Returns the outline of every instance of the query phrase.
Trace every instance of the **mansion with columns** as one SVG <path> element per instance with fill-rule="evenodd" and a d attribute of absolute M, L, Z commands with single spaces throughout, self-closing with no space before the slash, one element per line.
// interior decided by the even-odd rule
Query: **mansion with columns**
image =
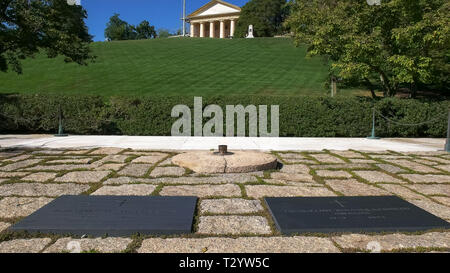
<path fill-rule="evenodd" d="M 221 0 L 213 0 L 187 16 L 187 18 L 190 24 L 190 37 L 226 38 L 233 37 L 237 20 L 240 16 L 241 8 Z"/>

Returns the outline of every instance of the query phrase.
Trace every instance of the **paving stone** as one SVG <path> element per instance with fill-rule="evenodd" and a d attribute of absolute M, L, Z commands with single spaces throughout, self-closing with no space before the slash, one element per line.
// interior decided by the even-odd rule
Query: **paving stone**
<path fill-rule="evenodd" d="M 286 158 L 288 159 L 283 159 L 284 162 L 288 164 L 317 164 L 317 162 L 312 160 L 306 159 L 296 159 Z"/>
<path fill-rule="evenodd" d="M 43 160 L 37 159 L 28 159 L 30 160 L 19 161 L 21 162 L 12 163 L 2 167 L 0 167 L 0 171 L 12 171 L 30 166 L 38 163 Z"/>
<path fill-rule="evenodd" d="M 65 171 L 78 170 L 85 169 L 87 170 L 92 169 L 96 167 L 96 165 L 92 164 L 65 164 L 61 165 L 40 165 L 24 169 L 26 171 Z"/>
<path fill-rule="evenodd" d="M 130 164 L 120 171 L 119 174 L 120 175 L 128 176 L 141 177 L 147 174 L 147 173 L 152 166 L 153 165 L 147 164 Z"/>
<path fill-rule="evenodd" d="M 62 184 L 52 184 L 30 183 L 13 183 L 11 184 L 0 185 L 0 196 L 50 196 L 73 195 L 77 195 L 89 189 L 89 185 L 84 185 L 68 183 Z"/>
<path fill-rule="evenodd" d="M 302 173 L 309 174 L 310 170 L 308 166 L 301 164 L 296 164 L 294 165 L 283 165 L 280 171 L 283 173 Z"/>
<path fill-rule="evenodd" d="M 338 155 L 342 157 L 348 158 L 359 159 L 363 159 L 367 158 L 363 155 L 359 153 L 352 151 L 341 151 L 331 150 L 330 152 L 334 154 Z"/>
<path fill-rule="evenodd" d="M 396 174 L 398 173 L 405 172 L 406 170 L 396 166 L 388 164 L 376 164 L 376 166 L 385 171 Z"/>
<path fill-rule="evenodd" d="M 241 234 L 271 234 L 272 232 L 270 227 L 266 218 L 261 216 L 203 216 L 199 218 L 198 231 L 197 233 L 202 234 L 212 234 L 221 235 L 230 234 L 234 235 Z"/>
<path fill-rule="evenodd" d="M 285 180 L 277 179 L 263 179 L 265 183 L 270 184 L 283 185 L 287 185 L 291 183 L 297 185 L 299 185 L 299 182 L 294 182 Z M 303 182 L 302 181 L 301 185 L 307 184 L 308 185 L 313 185 L 313 183 Z"/>
<path fill-rule="evenodd" d="M 54 199 L 41 197 L 39 198 L 23 198 L 11 197 L 7 197 L 0 200 L 0 218 L 10 218 L 25 217 L 31 214 L 45 205 L 52 201 Z"/>
<path fill-rule="evenodd" d="M 450 164 L 450 160 L 441 158 L 439 157 L 421 157 L 426 160 L 438 162 L 442 164 L 446 164 L 448 165 Z"/>
<path fill-rule="evenodd" d="M 373 186 L 362 183 L 354 179 L 350 179 L 346 180 L 326 180 L 326 184 L 334 190 L 339 192 L 347 196 L 371 196 L 392 195 L 386 191 Z"/>
<path fill-rule="evenodd" d="M 25 176 L 29 174 L 29 172 L 0 172 L 0 178 L 8 178 L 21 177 Z"/>
<path fill-rule="evenodd" d="M 450 172 L 450 165 L 435 165 L 434 167 L 439 169 L 442 170 L 447 171 L 445 172 Z"/>
<path fill-rule="evenodd" d="M 372 236 L 360 234 L 350 234 L 332 238 L 338 245 L 345 249 L 356 249 L 370 251 L 374 248 L 380 247 L 379 251 L 389 251 L 406 249 L 417 248 L 446 248 L 450 247 L 450 232 L 440 233 L 436 232 L 419 235 L 410 235 L 400 234 L 380 235 Z"/>
<path fill-rule="evenodd" d="M 412 203 L 417 206 L 429 212 L 434 215 L 444 219 L 450 219 L 450 208 L 432 201 L 426 200 L 408 200 L 408 202 Z"/>
<path fill-rule="evenodd" d="M 159 152 L 146 151 L 132 150 L 134 151 L 128 151 L 123 153 L 129 155 L 147 156 L 165 156 L 169 155 L 167 153 Z"/>
<path fill-rule="evenodd" d="M 450 196 L 450 185 L 448 184 L 416 184 L 412 185 L 407 185 L 407 187 L 426 195 L 445 195 Z"/>
<path fill-rule="evenodd" d="M 328 253 L 335 253 L 340 251 L 329 238 L 309 237 L 250 237 L 228 238 L 214 237 L 212 238 L 203 238 L 199 239 L 189 238 L 170 238 L 166 239 L 156 238 L 152 238 L 144 240 L 141 247 L 138 251 L 140 253 L 229 253 Z"/>
<path fill-rule="evenodd" d="M 150 174 L 150 177 L 173 176 L 180 176 L 184 175 L 185 171 L 185 169 L 180 167 L 155 167 Z"/>
<path fill-rule="evenodd" d="M 433 166 L 437 165 L 440 163 L 432 161 L 431 161 L 424 159 L 414 159 L 414 163 L 415 162 L 426 165 Z"/>
<path fill-rule="evenodd" d="M 306 159 L 306 157 L 304 155 L 296 153 L 278 153 L 281 158 L 284 159 Z"/>
<path fill-rule="evenodd" d="M 40 172 L 38 173 L 33 173 L 21 179 L 25 181 L 42 182 L 46 182 L 50 180 L 55 178 L 57 174 L 56 173 Z"/>
<path fill-rule="evenodd" d="M 6 161 L 9 161 L 16 162 L 25 160 L 31 157 L 31 155 L 30 155 L 24 154 L 26 155 L 22 155 L 8 158 Z"/>
<path fill-rule="evenodd" d="M 310 154 L 310 156 L 314 158 L 320 162 L 323 163 L 345 163 L 345 161 L 337 157 L 327 154 Z"/>
<path fill-rule="evenodd" d="M 174 165 L 172 162 L 172 158 L 168 158 L 166 159 L 162 162 L 157 165 L 159 166 L 165 166 Z"/>
<path fill-rule="evenodd" d="M 102 155 L 106 154 L 108 155 L 113 154 L 117 154 L 121 152 L 126 149 L 118 148 L 111 148 L 105 147 L 107 148 L 100 148 L 88 154 L 93 155 Z"/>
<path fill-rule="evenodd" d="M 409 169 L 415 171 L 413 172 L 432 173 L 440 173 L 441 171 L 419 163 L 407 160 L 387 160 L 391 163 L 393 163 Z"/>
<path fill-rule="evenodd" d="M 307 182 L 314 182 L 313 178 L 311 175 L 302 173 L 289 173 L 273 172 L 275 173 L 271 173 L 271 178 L 276 179 L 286 180 L 290 181 Z"/>
<path fill-rule="evenodd" d="M 436 200 L 441 203 L 449 207 L 450 207 L 450 197 L 447 197 L 437 196 L 435 197 L 431 197 L 435 200 Z"/>
<path fill-rule="evenodd" d="M 77 171 L 75 172 L 71 172 L 64 175 L 55 179 L 55 182 L 68 182 L 87 183 L 95 183 L 99 182 L 104 178 L 110 174 L 112 172 L 106 171 Z"/>
<path fill-rule="evenodd" d="M 419 174 L 400 174 L 402 177 L 407 179 L 415 183 L 445 183 L 450 182 L 450 175 L 433 175 L 429 174 L 425 175 Z"/>
<path fill-rule="evenodd" d="M 418 200 L 427 198 L 422 195 L 416 193 L 407 188 L 403 187 L 405 186 L 390 184 L 382 184 L 378 185 L 390 192 L 406 200 L 414 199 L 418 199 Z"/>
<path fill-rule="evenodd" d="M 203 200 L 200 205 L 200 209 L 201 213 L 226 214 L 234 214 L 255 213 L 264 210 L 259 200 L 253 200 L 239 199 L 235 198 L 233 199 L 217 199 Z"/>
<path fill-rule="evenodd" d="M 23 153 L 23 151 L 9 151 L 7 152 L 0 152 L 0 158 L 3 159 L 9 158 L 15 156 L 17 156 Z"/>
<path fill-rule="evenodd" d="M 252 198 L 258 199 L 264 197 L 304 197 L 311 196 L 309 197 L 320 196 L 337 196 L 335 194 L 324 187 L 299 186 L 283 186 L 261 185 L 252 185 L 250 186 L 245 186 L 246 191 L 248 196 Z"/>
<path fill-rule="evenodd" d="M 126 161 L 130 156 L 131 155 L 109 155 L 101 159 L 102 162 L 106 162 L 121 163 L 125 163 Z"/>
<path fill-rule="evenodd" d="M 51 155 L 59 155 L 64 153 L 66 151 L 60 150 L 40 150 L 32 152 L 32 154 L 36 154 Z"/>
<path fill-rule="evenodd" d="M 235 183 L 239 183 L 256 182 L 258 181 L 256 177 L 252 175 L 246 174 L 219 174 L 219 175 L 204 177 L 191 176 L 189 177 L 168 177 L 149 179 L 143 178 L 121 177 L 115 178 L 111 178 L 104 182 L 104 184 L 119 184 L 142 183 L 147 183 L 158 184 L 162 183 L 169 184 L 212 184 Z"/>
<path fill-rule="evenodd" d="M 133 160 L 132 163 L 147 163 L 154 164 L 160 161 L 166 157 L 168 155 L 148 155 L 146 156 L 141 156 Z"/>
<path fill-rule="evenodd" d="M 372 183 L 388 182 L 399 183 L 406 183 L 406 182 L 391 176 L 382 172 L 376 171 L 355 171 L 354 173 L 364 179 Z"/>
<path fill-rule="evenodd" d="M 75 158 L 71 159 L 62 159 L 47 161 L 46 164 L 87 164 L 93 161 L 95 159 L 91 158 Z"/>
<path fill-rule="evenodd" d="M 314 165 L 310 166 L 311 168 L 316 169 L 352 169 L 350 170 L 357 169 L 374 169 L 374 167 L 368 164 L 360 163 L 346 163 L 348 164 L 343 164 L 325 165 Z"/>
<path fill-rule="evenodd" d="M 1 232 L 7 229 L 8 227 L 9 229 L 10 223 L 2 222 L 1 222 L 0 223 L 0 232 Z"/>
<path fill-rule="evenodd" d="M 130 238 L 117 238 L 113 237 L 88 239 L 89 238 L 81 239 L 74 239 L 70 238 L 63 238 L 59 239 L 53 244 L 47 248 L 44 252 L 47 253 L 71 253 L 88 252 L 113 253 L 118 253 L 124 251 L 133 240 Z"/>
<path fill-rule="evenodd" d="M 3 183 L 3 182 L 9 180 L 7 179 L 0 178 L 0 184 Z"/>
<path fill-rule="evenodd" d="M 110 178 L 104 182 L 102 183 L 105 185 L 117 185 L 126 184 L 145 183 L 150 183 L 154 182 L 155 179 L 141 178 L 131 177 L 121 176 L 123 177 Z"/>
<path fill-rule="evenodd" d="M 82 149 L 80 150 L 70 150 L 65 152 L 64 155 L 68 155 L 72 154 L 77 155 L 83 155 L 87 154 L 90 150 L 91 149 Z"/>
<path fill-rule="evenodd" d="M 112 163 L 110 164 L 104 164 L 96 168 L 96 170 L 111 170 L 118 171 L 126 165 L 127 164 L 116 164 Z"/>
<path fill-rule="evenodd" d="M 351 174 L 345 171 L 337 171 L 323 170 L 320 170 L 316 171 L 316 173 L 318 176 L 324 177 L 341 178 L 351 178 L 352 176 Z"/>
<path fill-rule="evenodd" d="M 442 157 L 448 156 L 448 152 L 444 151 L 418 151 L 414 152 L 405 152 L 402 154 L 408 155 L 425 156 L 444 156 Z"/>
<path fill-rule="evenodd" d="M 217 196 L 230 197 L 237 197 L 242 195 L 241 190 L 239 186 L 230 184 L 224 185 L 209 185 L 187 186 L 164 186 L 159 195 L 164 196 L 188 196 L 209 197 Z"/>
<path fill-rule="evenodd" d="M 35 239 L 18 239 L 9 241 L 5 241 L 1 243 L 0 244 L 0 253 L 38 253 L 42 251 L 51 241 L 51 239 L 49 238 L 39 238 Z"/>
<path fill-rule="evenodd" d="M 370 157 L 378 159 L 387 160 L 395 160 L 412 159 L 412 157 L 406 155 L 402 155 L 391 154 L 387 155 L 370 155 Z"/>
<path fill-rule="evenodd" d="M 130 184 L 132 185 L 110 186 L 104 186 L 99 189 L 92 194 L 93 195 L 109 195 L 130 196 L 146 196 L 151 194 L 156 188 L 156 186 L 154 185 L 134 184 Z"/>
<path fill-rule="evenodd" d="M 378 163 L 379 162 L 374 160 L 368 159 L 350 159 L 348 160 L 352 163 L 359 163 L 374 164 Z"/>

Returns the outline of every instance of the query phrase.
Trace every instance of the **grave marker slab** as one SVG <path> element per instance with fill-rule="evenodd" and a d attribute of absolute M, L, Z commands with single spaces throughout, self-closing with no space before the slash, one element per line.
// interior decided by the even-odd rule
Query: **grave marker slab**
<path fill-rule="evenodd" d="M 286 235 L 306 233 L 362 232 L 408 232 L 421 231 L 433 229 L 446 229 L 450 228 L 449 223 L 402 199 L 394 196 L 377 196 L 363 197 L 359 196 L 357 197 L 319 197 L 265 198 L 266 203 L 277 227 L 280 232 Z"/>
<path fill-rule="evenodd" d="M 26 231 L 30 233 L 40 232 L 48 234 L 104 236 L 128 236 L 138 233 L 145 235 L 163 235 L 191 233 L 197 197 L 124 196 L 62 196 L 11 227 L 10 231 Z"/>

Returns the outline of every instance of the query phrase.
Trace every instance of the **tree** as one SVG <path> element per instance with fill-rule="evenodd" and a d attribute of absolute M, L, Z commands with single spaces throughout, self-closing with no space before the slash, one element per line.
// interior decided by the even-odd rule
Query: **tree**
<path fill-rule="evenodd" d="M 284 0 L 252 0 L 243 6 L 237 25 L 234 36 L 243 38 L 247 33 L 249 24 L 254 26 L 254 34 L 258 37 L 271 37 L 282 32 L 282 23 L 286 16 L 289 9 L 287 8 L 289 4 Z"/>
<path fill-rule="evenodd" d="M 150 24 L 147 20 L 143 20 L 135 29 L 137 34 L 136 39 L 146 39 L 155 38 L 157 34 L 156 35 L 155 27 L 150 25 Z"/>
<path fill-rule="evenodd" d="M 120 15 L 116 13 L 112 16 L 107 24 L 107 26 L 105 30 L 105 37 L 112 41 L 117 40 L 129 40 L 134 39 L 136 38 L 136 34 L 135 30 L 133 26 L 124 21 L 119 18 Z"/>
<path fill-rule="evenodd" d="M 449 29 L 449 15 L 450 4 L 448 0 L 384 0 L 380 6 L 370 6 L 364 1 L 342 0 L 304 0 L 296 2 L 291 15 L 285 24 L 295 33 L 295 40 L 297 44 L 304 43 L 308 45 L 308 55 L 312 56 L 317 55 L 325 56 L 331 63 L 331 74 L 353 84 L 366 86 L 375 97 L 375 88 L 380 87 L 385 96 L 394 96 L 401 87 L 410 89 L 412 98 L 415 94 L 418 86 L 427 85 L 446 86 L 449 82 L 449 52 L 450 46 Z"/>
<path fill-rule="evenodd" d="M 54 58 L 60 55 L 65 56 L 64 62 L 75 62 L 81 65 L 87 65 L 87 60 L 95 58 L 91 55 L 89 44 L 92 40 L 92 36 L 90 36 L 84 21 L 87 17 L 87 13 L 81 6 L 75 5 L 69 5 L 66 0 L 0 0 L 0 70 L 6 72 L 10 68 L 14 71 L 20 74 L 22 73 L 21 60 L 32 57 L 41 50 L 44 50 L 49 58 Z"/>
<path fill-rule="evenodd" d="M 156 35 L 160 38 L 169 38 L 167 37 L 171 36 L 170 31 L 166 29 L 160 28 L 162 29 L 158 29 L 158 34 Z"/>

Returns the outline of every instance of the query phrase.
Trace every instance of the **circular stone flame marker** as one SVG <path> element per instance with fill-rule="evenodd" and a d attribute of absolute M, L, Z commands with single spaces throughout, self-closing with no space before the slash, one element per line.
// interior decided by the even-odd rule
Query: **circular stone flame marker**
<path fill-rule="evenodd" d="M 277 158 L 272 155 L 260 152 L 250 151 L 237 151 L 229 152 L 226 145 L 219 145 L 219 152 L 204 151 L 183 153 L 172 158 L 172 163 L 182 167 L 190 169 L 197 173 L 242 173 L 274 169 L 277 167 Z"/>

